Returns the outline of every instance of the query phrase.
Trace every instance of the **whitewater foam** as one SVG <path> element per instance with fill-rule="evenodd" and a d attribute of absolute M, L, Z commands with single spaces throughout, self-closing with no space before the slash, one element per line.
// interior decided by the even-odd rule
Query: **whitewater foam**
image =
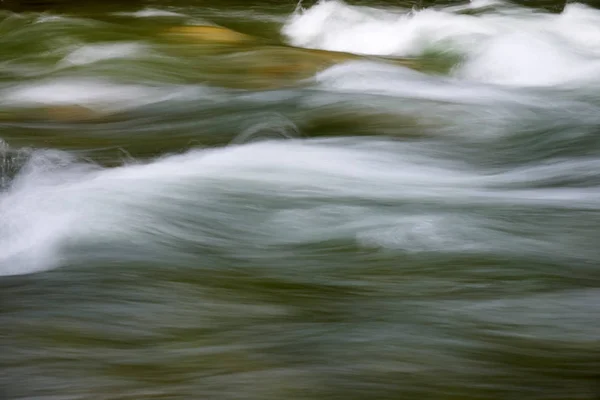
<path fill-rule="evenodd" d="M 138 84 L 125 84 L 94 78 L 58 78 L 54 79 L 44 79 L 21 84 L 11 87 L 0 92 L 3 96 L 0 100 L 0 106 L 9 107 L 67 106 L 74 105 L 83 106 L 100 111 L 106 111 L 110 112 L 124 110 L 167 100 L 187 98 L 193 93 L 197 95 L 206 89 L 202 87 L 180 86 L 175 85 L 149 86 Z"/>
<path fill-rule="evenodd" d="M 454 54 L 463 57 L 464 63 L 456 67 L 455 75 L 462 79 L 498 84 L 525 86 L 542 86 L 596 82 L 600 76 L 600 11 L 578 4 L 567 4 L 562 14 L 535 12 L 527 8 L 505 4 L 501 10 L 493 7 L 471 15 L 462 14 L 463 7 L 431 8 L 417 11 L 413 10 L 351 6 L 337 0 L 318 1 L 312 8 L 295 12 L 282 28 L 282 33 L 291 44 L 302 47 L 367 54 L 406 57 L 421 56 L 433 52 Z"/>
<path fill-rule="evenodd" d="M 478 171 L 461 162 L 433 158 L 418 151 L 409 143 L 345 140 L 326 140 L 263 142 L 209 150 L 197 150 L 181 155 L 164 157 L 147 163 L 105 169 L 74 161 L 67 155 L 40 152 L 21 171 L 0 198 L 0 275 L 29 273 L 75 262 L 88 263 L 97 258 L 108 260 L 130 259 L 151 263 L 188 254 L 181 250 L 187 244 L 192 250 L 223 251 L 243 257 L 267 257 L 264 249 L 336 239 L 351 240 L 363 245 L 411 251 L 463 251 L 494 252 L 501 248 L 539 256 L 562 257 L 577 252 L 577 257 L 591 257 L 596 248 L 562 248 L 556 238 L 525 242 L 518 232 L 509 234 L 499 221 L 471 213 L 459 218 L 450 211 L 455 207 L 555 207 L 569 209 L 598 210 L 600 191 L 597 187 L 532 188 L 526 185 L 540 176 L 548 183 L 579 172 L 585 165 L 562 161 L 550 168 L 505 172 Z M 435 211 L 427 211 L 423 204 L 435 205 Z M 589 170 L 596 170 L 596 163 L 588 164 Z"/>
<path fill-rule="evenodd" d="M 105 43 L 81 46 L 73 50 L 59 62 L 58 66 L 80 66 L 106 60 L 133 58 L 138 58 L 149 54 L 149 47 L 144 44 L 131 42 L 125 43 Z"/>
<path fill-rule="evenodd" d="M 122 12 L 114 13 L 114 15 L 126 16 L 130 16 L 138 18 L 142 18 L 165 17 L 186 17 L 186 15 L 176 12 L 167 10 L 151 8 L 146 8 L 141 10 L 133 12 Z"/>

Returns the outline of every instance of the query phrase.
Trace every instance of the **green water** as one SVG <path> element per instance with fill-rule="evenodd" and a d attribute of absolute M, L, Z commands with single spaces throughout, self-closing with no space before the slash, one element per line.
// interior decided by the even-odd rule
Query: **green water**
<path fill-rule="evenodd" d="M 600 174 L 599 27 L 600 10 L 575 4 L 559 15 L 563 2 L 461 4 L 420 2 L 416 17 L 409 2 L 378 2 L 303 4 L 306 19 L 294 20 L 295 2 L 182 1 L 4 4 L 0 22 L 0 400 L 251 399 L 597 399 L 600 394 Z M 218 25 L 247 35 L 247 40 L 229 42 L 175 34 L 180 27 Z"/>

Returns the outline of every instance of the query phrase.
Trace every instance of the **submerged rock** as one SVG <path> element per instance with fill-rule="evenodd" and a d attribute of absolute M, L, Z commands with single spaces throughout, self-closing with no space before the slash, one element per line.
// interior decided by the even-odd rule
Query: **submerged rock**
<path fill-rule="evenodd" d="M 220 86 L 251 89 L 264 88 L 273 88 L 297 84 L 302 80 L 312 77 L 317 73 L 336 64 L 356 60 L 370 60 L 389 63 L 425 72 L 429 70 L 438 72 L 422 60 L 401 58 L 361 55 L 351 53 L 295 47 L 279 43 L 270 43 L 263 39 L 253 37 L 224 27 L 212 26 L 185 26 L 172 28 L 165 32 L 165 38 L 184 40 L 188 44 L 202 46 L 194 49 L 187 48 L 183 50 L 179 48 L 172 49 L 185 57 L 198 58 L 192 61 L 196 66 L 201 79 Z"/>
<path fill-rule="evenodd" d="M 236 44 L 250 42 L 255 40 L 253 37 L 227 28 L 217 26 L 205 25 L 194 25 L 190 26 L 181 26 L 168 29 L 165 33 L 167 35 L 174 38 L 184 38 L 207 43 L 219 43 Z"/>

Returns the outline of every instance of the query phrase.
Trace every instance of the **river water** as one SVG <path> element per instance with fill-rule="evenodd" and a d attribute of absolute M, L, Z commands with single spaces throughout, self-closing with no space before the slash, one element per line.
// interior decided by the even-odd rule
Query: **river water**
<path fill-rule="evenodd" d="M 582 4 L 567 4 L 562 12 L 489 0 L 416 7 L 400 2 L 352 4 L 327 0 L 315 4 L 179 1 L 0 12 L 0 398 L 41 400 L 250 399 L 598 399 L 600 388 L 600 11 Z M 197 28 L 218 25 L 236 32 Z"/>

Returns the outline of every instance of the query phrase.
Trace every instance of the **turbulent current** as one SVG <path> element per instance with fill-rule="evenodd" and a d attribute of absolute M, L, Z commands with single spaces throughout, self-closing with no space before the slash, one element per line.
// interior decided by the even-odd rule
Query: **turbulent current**
<path fill-rule="evenodd" d="M 559 400 L 600 398 L 600 10 L 571 2 L 560 12 L 490 0 L 423 7 L 401 2 L 229 3 L 191 1 L 155 2 L 126 7 L 0 11 L 0 400 L 287 399 L 496 399 Z"/>

